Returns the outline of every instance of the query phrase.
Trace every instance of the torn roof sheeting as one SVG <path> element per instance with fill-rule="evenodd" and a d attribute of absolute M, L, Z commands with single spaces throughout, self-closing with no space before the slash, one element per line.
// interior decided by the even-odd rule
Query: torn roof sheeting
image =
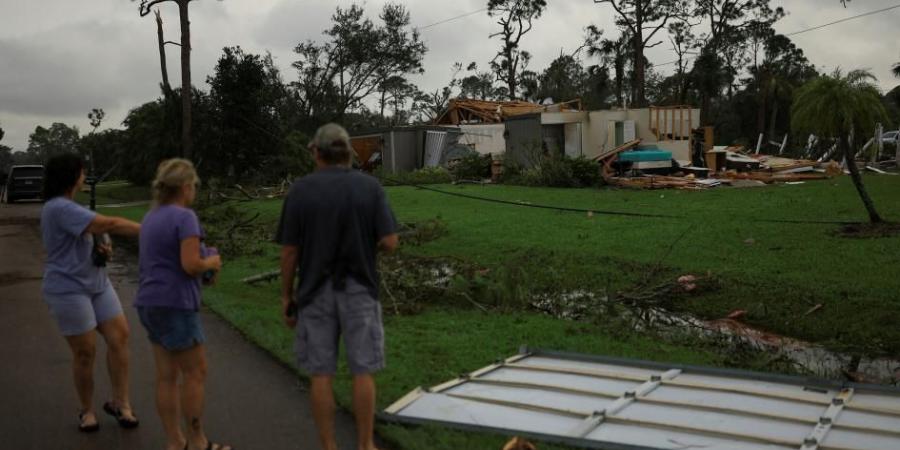
<path fill-rule="evenodd" d="M 453 427 L 522 435 L 582 447 L 604 449 L 692 449 L 771 450 L 775 449 L 830 450 L 879 450 L 900 449 L 900 388 L 840 383 L 823 380 L 698 367 L 689 367 L 551 352 L 532 352 L 519 355 L 433 388 L 415 390 L 385 410 L 382 419 L 404 423 L 438 423 Z"/>

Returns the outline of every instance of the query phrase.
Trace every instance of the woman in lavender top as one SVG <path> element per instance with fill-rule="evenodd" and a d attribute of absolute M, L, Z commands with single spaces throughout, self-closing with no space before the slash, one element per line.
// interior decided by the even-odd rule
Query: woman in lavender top
<path fill-rule="evenodd" d="M 45 172 L 44 193 L 45 204 L 41 214 L 42 239 L 47 255 L 42 287 L 43 298 L 72 352 L 73 376 L 81 407 L 78 418 L 80 431 L 91 432 L 98 430 L 99 425 L 93 406 L 94 377 L 93 372 L 98 332 L 107 343 L 107 364 L 112 387 L 112 400 L 104 404 L 104 410 L 115 417 L 123 428 L 134 428 L 139 424 L 130 406 L 128 383 L 129 355 L 128 345 L 129 327 L 116 292 L 109 281 L 103 260 L 111 255 L 111 245 L 95 242 L 94 236 L 108 233 L 126 236 L 137 236 L 141 225 L 125 219 L 103 216 L 85 208 L 73 200 L 84 184 L 85 176 L 81 159 L 73 154 L 62 154 L 48 161 Z"/>
<path fill-rule="evenodd" d="M 135 304 L 152 346 L 157 369 L 156 396 L 157 409 L 167 436 L 167 450 L 226 450 L 232 447 L 212 443 L 205 435 L 201 423 L 204 401 L 204 389 L 207 366 L 203 334 L 199 316 L 201 280 L 205 274 L 219 272 L 222 264 L 219 255 L 209 255 L 202 244 L 203 233 L 196 214 L 190 208 L 195 199 L 199 180 L 191 162 L 181 159 L 170 159 L 159 165 L 153 186 L 155 205 L 143 220 L 140 236 L 140 256 L 139 261 L 140 283 Z M 179 403 L 187 425 L 187 433 L 183 433 L 178 415 Z M 183 378 L 179 392 L 178 377 Z"/>

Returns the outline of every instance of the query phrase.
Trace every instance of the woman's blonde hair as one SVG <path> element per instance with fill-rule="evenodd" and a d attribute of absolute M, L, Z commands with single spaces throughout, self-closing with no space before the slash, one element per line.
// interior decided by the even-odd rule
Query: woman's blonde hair
<path fill-rule="evenodd" d="M 158 167 L 156 175 L 152 185 L 154 202 L 158 205 L 166 204 L 170 203 L 176 199 L 180 193 L 183 186 L 190 183 L 199 185 L 200 181 L 193 164 L 189 160 L 178 158 L 174 158 L 162 162 Z"/>

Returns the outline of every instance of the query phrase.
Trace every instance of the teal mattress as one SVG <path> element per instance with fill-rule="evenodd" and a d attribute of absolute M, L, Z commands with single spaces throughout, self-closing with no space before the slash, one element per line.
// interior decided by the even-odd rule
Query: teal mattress
<path fill-rule="evenodd" d="M 667 162 L 672 160 L 672 153 L 667 151 L 655 150 L 638 150 L 636 151 L 630 151 L 621 153 L 619 156 L 619 161 L 636 162 L 658 162 L 663 161 Z"/>

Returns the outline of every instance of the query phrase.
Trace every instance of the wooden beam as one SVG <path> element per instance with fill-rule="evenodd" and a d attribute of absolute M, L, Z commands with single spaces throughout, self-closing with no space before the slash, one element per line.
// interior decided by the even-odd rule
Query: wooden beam
<path fill-rule="evenodd" d="M 385 412 L 389 414 L 396 414 L 400 412 L 412 403 L 420 398 L 426 392 L 421 388 L 417 388 L 412 391 L 393 404 L 386 408 Z"/>

